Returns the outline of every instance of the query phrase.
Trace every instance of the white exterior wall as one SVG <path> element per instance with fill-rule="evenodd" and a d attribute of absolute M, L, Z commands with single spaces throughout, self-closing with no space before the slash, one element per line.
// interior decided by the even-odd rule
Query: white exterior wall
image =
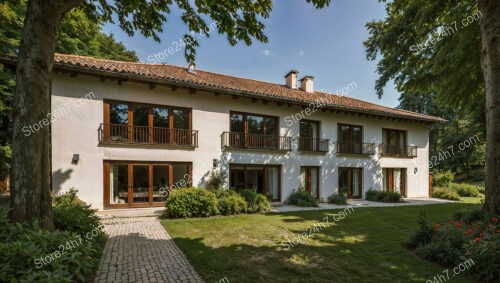
<path fill-rule="evenodd" d="M 281 135 L 299 137 L 299 123 L 290 124 L 290 117 L 300 112 L 303 108 L 297 107 L 278 106 L 274 103 L 264 104 L 260 102 L 252 103 L 250 99 L 241 98 L 235 101 L 228 95 L 215 96 L 211 93 L 199 91 L 192 95 L 180 88 L 174 92 L 168 87 L 158 86 L 151 90 L 148 85 L 124 82 L 121 86 L 115 81 L 102 81 L 96 77 L 81 75 L 74 77 L 55 73 L 52 85 L 52 113 L 67 111 L 63 117 L 54 120 L 52 124 L 53 187 L 54 193 L 61 193 L 73 187 L 79 190 L 79 197 L 98 209 L 103 209 L 103 160 L 166 161 L 193 162 L 192 177 L 194 186 L 203 186 L 203 176 L 212 169 L 214 159 L 221 160 L 222 155 L 220 134 L 225 131 L 229 131 L 229 111 L 238 111 L 279 116 Z M 328 154 L 300 154 L 297 150 L 297 141 L 292 142 L 294 151 L 286 153 L 280 153 L 261 151 L 229 151 L 223 160 L 233 163 L 282 165 L 282 174 L 281 199 L 285 200 L 292 190 L 300 186 L 300 166 L 321 166 L 320 181 L 320 198 L 325 199 L 338 189 L 338 167 L 363 167 L 363 195 L 368 189 L 380 190 L 382 185 L 382 167 L 399 168 L 407 168 L 407 197 L 421 197 L 428 196 L 428 129 L 424 124 L 407 123 L 363 117 L 317 111 L 306 118 L 321 121 L 321 138 L 331 140 Z M 143 146 L 98 146 L 98 129 L 103 120 L 103 99 L 148 103 L 192 108 L 192 122 L 193 130 L 198 130 L 199 147 L 194 150 L 159 148 Z M 336 156 L 334 143 L 337 139 L 337 123 L 362 125 L 364 142 L 375 143 L 377 147 L 382 142 L 382 128 L 402 129 L 408 131 L 408 145 L 418 146 L 418 158 L 399 158 L 379 157 L 377 148 L 375 155 L 367 157 L 345 156 Z M 71 164 L 73 154 L 80 154 L 80 162 L 76 165 Z M 95 95 L 93 100 L 82 99 L 89 91 Z M 227 164 L 223 164 L 223 169 L 228 170 Z"/>

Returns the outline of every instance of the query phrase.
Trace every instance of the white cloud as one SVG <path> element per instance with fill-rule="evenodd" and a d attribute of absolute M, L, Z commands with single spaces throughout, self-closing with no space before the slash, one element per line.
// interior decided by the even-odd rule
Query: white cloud
<path fill-rule="evenodd" d="M 267 56 L 271 55 L 271 50 L 266 49 L 262 52 L 264 52 L 265 56 Z"/>
<path fill-rule="evenodd" d="M 305 53 L 301 50 L 300 52 L 299 50 L 299 55 L 303 56 L 304 54 Z"/>

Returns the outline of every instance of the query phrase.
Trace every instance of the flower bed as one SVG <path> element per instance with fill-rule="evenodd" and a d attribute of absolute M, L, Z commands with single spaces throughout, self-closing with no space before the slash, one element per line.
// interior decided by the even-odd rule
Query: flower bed
<path fill-rule="evenodd" d="M 465 272 L 483 282 L 493 282 L 500 277 L 500 258 L 498 255 L 500 252 L 500 218 L 497 216 L 486 215 L 477 211 L 472 211 L 467 213 L 460 212 L 455 214 L 454 218 L 444 223 L 437 223 L 432 227 L 428 225 L 423 217 L 419 220 L 420 228 L 410 239 L 407 244 L 408 247 L 414 249 L 416 254 L 423 258 L 428 259 L 447 266 L 457 265 L 466 260 L 473 259 L 474 265 Z"/>

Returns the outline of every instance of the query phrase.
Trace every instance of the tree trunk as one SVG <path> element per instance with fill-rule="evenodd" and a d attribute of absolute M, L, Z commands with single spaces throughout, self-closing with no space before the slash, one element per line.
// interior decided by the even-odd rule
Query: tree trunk
<path fill-rule="evenodd" d="M 486 197 L 483 210 L 494 213 L 500 213 L 500 1 L 496 0 L 479 0 L 478 7 L 482 15 L 480 22 L 482 38 L 482 48 L 481 63 L 485 80 L 486 104 L 486 162 L 485 166 L 486 170 Z"/>
<path fill-rule="evenodd" d="M 28 2 L 17 65 L 16 80 L 16 91 L 14 100 L 13 115 L 12 177 L 11 182 L 11 204 L 10 219 L 14 222 L 31 222 L 38 219 L 46 229 L 53 229 L 51 201 L 51 142 L 50 111 L 52 69 L 54 56 L 57 32 L 62 18 L 65 13 L 83 1 L 45 0 L 32 0 Z"/>

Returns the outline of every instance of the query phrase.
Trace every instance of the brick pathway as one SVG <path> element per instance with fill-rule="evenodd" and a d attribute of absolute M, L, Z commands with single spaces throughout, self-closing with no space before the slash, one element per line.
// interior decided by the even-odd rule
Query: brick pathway
<path fill-rule="evenodd" d="M 105 231 L 109 238 L 107 242 L 95 282 L 204 282 L 188 261 L 183 253 L 175 244 L 156 217 L 141 217 L 137 218 L 120 218 L 106 219 L 102 220 L 105 227 Z"/>

